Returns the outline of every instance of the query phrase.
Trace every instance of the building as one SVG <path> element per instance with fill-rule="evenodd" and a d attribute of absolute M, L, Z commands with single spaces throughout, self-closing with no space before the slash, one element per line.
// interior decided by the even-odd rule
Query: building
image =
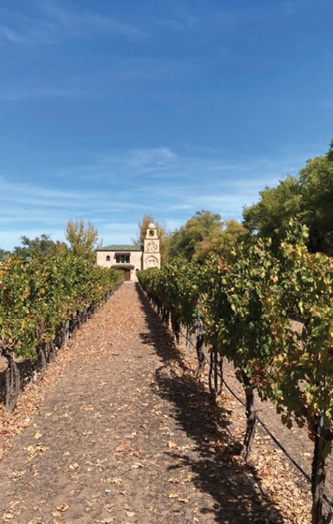
<path fill-rule="evenodd" d="M 125 277 L 125 281 L 137 281 L 137 271 L 153 267 L 160 268 L 161 264 L 160 245 L 160 241 L 157 235 L 157 227 L 151 222 L 148 226 L 146 235 L 143 246 L 137 245 L 111 245 L 99 248 L 96 251 L 98 266 L 107 267 L 123 271 Z"/>

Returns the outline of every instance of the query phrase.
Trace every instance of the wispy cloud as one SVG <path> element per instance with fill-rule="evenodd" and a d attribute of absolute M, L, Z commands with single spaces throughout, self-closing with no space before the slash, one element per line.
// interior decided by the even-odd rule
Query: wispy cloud
<path fill-rule="evenodd" d="M 2 38 L 6 39 L 10 42 L 15 44 L 28 45 L 30 41 L 30 39 L 25 36 L 17 31 L 11 29 L 4 25 L 3 25 L 1 26 L 0 27 L 0 36 L 2 36 Z"/>
<path fill-rule="evenodd" d="M 30 47 L 32 46 L 56 44 L 67 38 L 82 38 L 86 39 L 96 35 L 107 37 L 118 36 L 132 40 L 141 40 L 148 37 L 146 32 L 137 27 L 108 16 L 104 16 L 93 11 L 75 11 L 61 6 L 60 4 L 42 1 L 36 4 L 37 7 L 33 15 L 28 15 L 1 7 L 0 12 L 2 22 L 0 24 L 0 40 L 6 40 L 11 43 Z"/>
<path fill-rule="evenodd" d="M 156 169 L 173 166 L 177 164 L 178 160 L 177 155 L 169 149 L 165 147 L 158 147 L 160 148 L 144 149 L 136 149 L 130 152 L 127 161 L 129 166 L 133 168 L 138 169 L 141 171 Z"/>
<path fill-rule="evenodd" d="M 35 185 L 31 183 L 8 181 L 5 176 L 1 175 L 0 178 L 0 192 L 8 197 L 11 201 L 32 203 L 44 205 L 42 204 L 62 206 L 62 202 L 71 201 L 71 202 L 82 201 L 82 199 L 97 198 L 101 197 L 104 193 L 100 192 L 96 192 L 95 195 L 88 191 L 84 192 L 50 189 L 46 187 Z"/>
<path fill-rule="evenodd" d="M 135 40 L 148 37 L 147 33 L 137 27 L 106 16 L 105 17 L 91 11 L 77 12 L 79 11 L 73 11 L 55 4 L 47 3 L 43 3 L 41 6 L 44 13 L 49 16 L 51 20 L 56 20 L 63 29 L 64 33 L 68 36 L 86 36 L 90 34 L 116 35 Z"/>
<path fill-rule="evenodd" d="M 24 235 L 31 237 L 39 236 L 43 233 L 51 234 L 54 240 L 58 239 L 63 240 L 65 228 L 68 220 L 80 218 L 92 221 L 96 226 L 101 225 L 101 237 L 105 233 L 110 234 L 109 228 L 110 218 L 110 206 L 112 202 L 112 218 L 121 216 L 125 213 L 137 212 L 139 216 L 146 212 L 146 205 L 141 202 L 129 201 L 125 191 L 120 190 L 116 194 L 105 191 L 90 191 L 66 190 L 47 187 L 43 184 L 35 184 L 9 180 L 6 176 L 2 175 L 0 179 L 0 192 L 2 196 L 2 204 L 0 210 L 0 247 L 11 249 L 14 245 L 18 245 L 20 237 Z M 118 236 L 122 229 L 119 225 L 122 220 L 118 220 Z"/>
<path fill-rule="evenodd" d="M 136 224 L 144 214 L 152 213 L 157 220 L 164 221 L 169 231 L 179 227 L 198 210 L 207 209 L 220 214 L 223 220 L 230 219 L 242 220 L 242 208 L 259 201 L 259 192 L 267 185 L 273 187 L 290 171 L 287 166 L 294 167 L 297 156 L 293 150 L 276 160 L 263 157 L 233 161 L 215 151 L 197 156 L 183 153 L 166 146 L 152 148 L 130 149 L 102 155 L 89 164 L 51 171 L 45 179 L 53 183 L 30 183 L 12 180 L 4 175 L 0 177 L 0 191 L 3 201 L 0 212 L 0 247 L 10 247 L 6 231 L 12 229 L 28 236 L 50 233 L 54 239 L 61 238 L 59 231 L 64 230 L 69 218 L 79 218 L 92 221 L 105 243 L 130 242 L 136 232 Z M 71 181 L 72 186 L 64 190 L 64 179 Z M 79 190 L 75 187 L 86 187 Z"/>
<path fill-rule="evenodd" d="M 28 15 L 21 11 L 16 11 L 0 7 L 0 17 L 1 21 L 0 26 L 0 41 L 7 41 L 13 44 L 31 47 L 42 44 L 54 44 L 58 42 L 60 34 L 59 29 L 59 24 L 42 16 L 38 10 Z"/>
<path fill-rule="evenodd" d="M 199 153 L 187 149 L 186 154 L 177 152 L 165 146 L 161 147 L 124 150 L 120 150 L 110 154 L 102 156 L 98 165 L 106 173 L 111 173 L 120 175 L 123 171 L 127 172 L 129 178 L 149 174 L 149 181 L 156 179 L 154 184 L 161 188 L 162 180 L 173 178 L 187 182 L 205 184 L 210 180 L 218 181 L 218 185 L 227 184 L 238 179 L 251 179 L 266 185 L 273 184 L 290 173 L 296 175 L 305 158 L 293 151 L 287 151 L 276 158 L 267 158 L 263 155 L 252 158 L 243 157 L 238 160 L 234 160 L 221 151 L 200 150 Z M 144 183 L 139 186 L 139 192 L 146 185 Z"/>

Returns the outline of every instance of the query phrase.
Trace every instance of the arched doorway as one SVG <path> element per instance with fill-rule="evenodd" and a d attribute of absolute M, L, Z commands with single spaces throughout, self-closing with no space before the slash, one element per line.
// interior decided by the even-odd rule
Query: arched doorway
<path fill-rule="evenodd" d="M 112 268 L 118 270 L 123 271 L 124 275 L 124 281 L 131 281 L 131 270 L 135 269 L 135 266 L 130 264 L 115 264 L 111 266 Z"/>

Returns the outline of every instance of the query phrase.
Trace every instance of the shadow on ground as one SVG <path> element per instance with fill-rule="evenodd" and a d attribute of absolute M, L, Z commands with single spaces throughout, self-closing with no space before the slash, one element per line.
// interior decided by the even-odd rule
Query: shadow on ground
<path fill-rule="evenodd" d="M 34 379 L 35 375 L 35 367 L 34 363 L 32 359 L 22 360 L 16 361 L 16 365 L 19 373 L 20 379 L 20 385 L 19 389 L 18 394 Z M 6 380 L 7 363 L 6 359 L 2 356 L 0 364 L 0 404 L 5 405 Z M 37 382 L 36 378 L 34 381 Z M 38 380 L 40 379 L 38 375 Z M 37 372 L 36 375 L 37 378 Z"/>
<path fill-rule="evenodd" d="M 216 405 L 214 400 L 202 383 L 193 376 L 183 360 L 181 353 L 175 345 L 172 334 L 161 321 L 138 285 L 138 293 L 150 332 L 140 334 L 142 342 L 153 346 L 162 363 L 161 367 L 156 370 L 155 377 L 160 396 L 171 403 L 176 423 L 191 438 L 195 445 L 195 450 L 191 453 L 172 453 L 182 465 L 169 468 L 173 469 L 184 466 L 191 469 L 194 483 L 201 492 L 209 494 L 215 501 L 212 507 L 201 507 L 201 514 L 210 514 L 217 523 L 244 524 L 263 524 L 272 523 L 279 524 L 285 522 L 277 509 L 265 496 L 253 468 L 242 461 L 239 455 L 240 443 L 234 439 L 228 429 L 231 412 Z"/>

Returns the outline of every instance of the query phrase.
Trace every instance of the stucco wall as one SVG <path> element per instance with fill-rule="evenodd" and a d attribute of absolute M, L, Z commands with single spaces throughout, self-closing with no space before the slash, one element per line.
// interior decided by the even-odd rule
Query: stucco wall
<path fill-rule="evenodd" d="M 116 255 L 120 253 L 117 251 L 96 251 L 96 261 L 98 266 L 107 267 L 116 266 Z M 130 255 L 130 260 L 129 264 L 133 265 L 135 269 L 131 269 L 131 281 L 137 281 L 136 275 L 136 271 L 142 269 L 142 261 L 143 253 L 140 251 L 121 251 L 121 253 L 125 253 Z M 110 257 L 110 260 L 107 260 L 107 257 Z M 123 264 L 119 264 L 120 267 Z"/>

